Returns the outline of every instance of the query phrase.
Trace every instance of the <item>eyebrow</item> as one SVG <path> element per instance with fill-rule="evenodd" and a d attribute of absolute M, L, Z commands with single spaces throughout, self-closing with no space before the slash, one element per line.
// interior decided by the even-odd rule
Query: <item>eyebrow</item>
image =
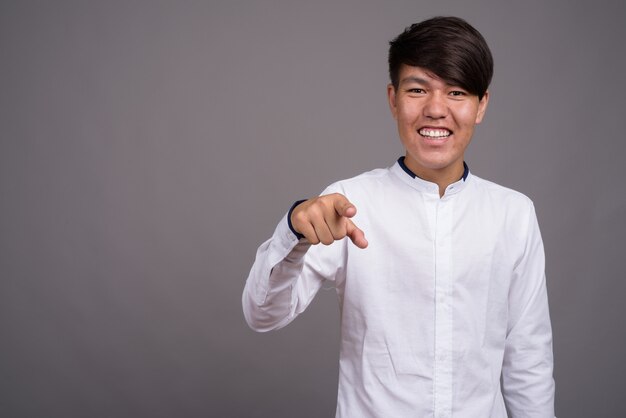
<path fill-rule="evenodd" d="M 416 76 L 410 76 L 403 78 L 400 82 L 400 84 L 411 83 L 415 83 L 424 85 L 428 85 L 429 83 L 427 80 Z"/>

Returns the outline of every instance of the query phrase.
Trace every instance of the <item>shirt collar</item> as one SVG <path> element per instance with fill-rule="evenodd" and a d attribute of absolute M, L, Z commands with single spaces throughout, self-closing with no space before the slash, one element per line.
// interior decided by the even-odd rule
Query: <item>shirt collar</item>
<path fill-rule="evenodd" d="M 403 181 L 415 188 L 421 191 L 435 193 L 439 194 L 439 188 L 437 184 L 423 179 L 418 176 L 409 169 L 404 162 L 405 158 L 404 155 L 398 159 L 396 164 L 392 167 L 392 171 L 396 172 Z M 449 185 L 446 189 L 444 196 L 456 193 L 463 189 L 471 176 L 468 165 L 463 161 L 464 171 L 460 179 L 456 182 Z"/>

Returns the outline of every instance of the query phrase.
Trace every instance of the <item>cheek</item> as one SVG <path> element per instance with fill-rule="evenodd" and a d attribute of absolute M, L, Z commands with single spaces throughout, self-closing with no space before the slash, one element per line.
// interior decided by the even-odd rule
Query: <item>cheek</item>
<path fill-rule="evenodd" d="M 404 106 L 406 107 L 399 107 L 397 110 L 397 119 L 400 124 L 405 125 L 411 125 L 415 120 L 415 110 L 409 107 Z"/>
<path fill-rule="evenodd" d="M 472 127 L 479 122 L 478 109 L 474 106 L 463 108 L 457 112 L 457 121 L 466 128 Z"/>

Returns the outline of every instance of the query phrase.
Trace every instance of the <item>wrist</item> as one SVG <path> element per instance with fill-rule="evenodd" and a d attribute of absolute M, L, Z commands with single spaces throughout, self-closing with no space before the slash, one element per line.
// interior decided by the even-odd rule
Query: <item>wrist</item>
<path fill-rule="evenodd" d="M 294 203 L 289 210 L 287 217 L 288 225 L 293 234 L 299 239 L 305 238 L 304 237 L 304 235 L 298 232 L 294 227 L 292 223 L 291 218 L 293 212 L 296 207 L 307 200 L 308 199 L 302 199 L 304 200 L 299 200 Z"/>

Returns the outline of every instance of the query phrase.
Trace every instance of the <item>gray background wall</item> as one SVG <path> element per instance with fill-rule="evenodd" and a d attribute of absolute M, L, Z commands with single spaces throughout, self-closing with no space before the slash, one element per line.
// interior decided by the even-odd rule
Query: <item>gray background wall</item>
<path fill-rule="evenodd" d="M 293 200 L 316 194 L 332 181 L 391 164 L 402 151 L 385 99 L 387 42 L 410 23 L 439 14 L 461 15 L 481 30 L 491 45 L 496 64 L 490 108 L 466 157 L 474 173 L 528 194 L 535 202 L 545 242 L 556 361 L 557 413 L 560 417 L 625 417 L 625 275 L 626 196 L 623 163 L 626 150 L 624 130 L 626 7 L 622 1 L 430 1 L 168 1 L 0 1 L 0 417 L 330 417 L 334 414 L 338 355 L 338 309 L 333 291 L 323 291 L 304 315 L 283 331 L 263 335 L 250 332 L 241 316 L 240 295 L 257 246 L 266 239 Z"/>

